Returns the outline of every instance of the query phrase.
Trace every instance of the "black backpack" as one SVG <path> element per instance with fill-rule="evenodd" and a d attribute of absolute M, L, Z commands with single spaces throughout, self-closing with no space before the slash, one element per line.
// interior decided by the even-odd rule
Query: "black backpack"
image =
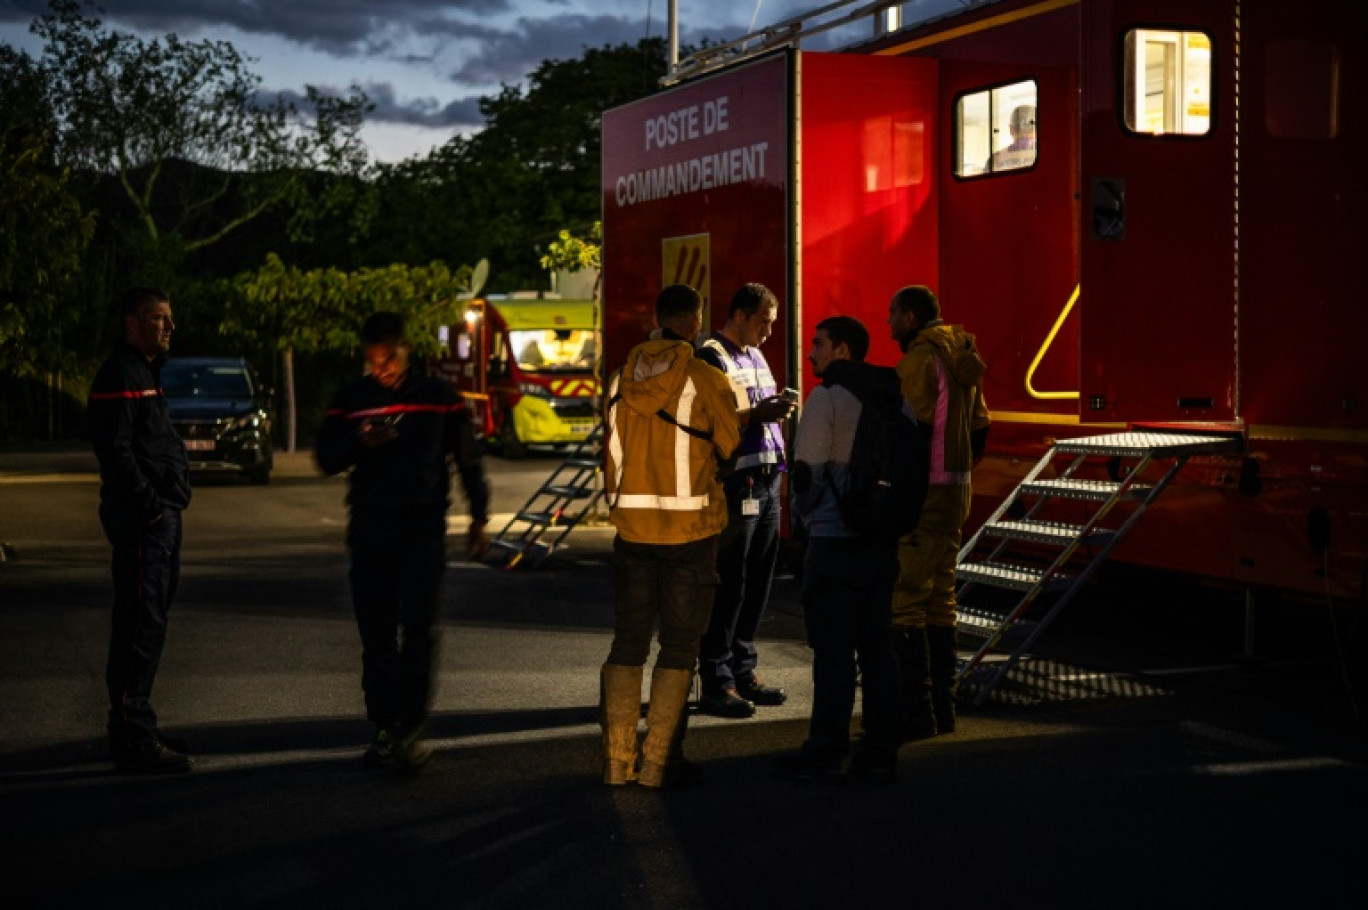
<path fill-rule="evenodd" d="M 901 537 L 915 529 L 925 500 L 929 479 L 929 440 L 925 425 L 918 422 L 909 404 L 904 401 L 899 409 L 888 409 L 861 398 L 861 411 L 852 445 L 845 487 L 836 497 L 839 510 L 846 525 L 862 537 L 886 539 Z"/>

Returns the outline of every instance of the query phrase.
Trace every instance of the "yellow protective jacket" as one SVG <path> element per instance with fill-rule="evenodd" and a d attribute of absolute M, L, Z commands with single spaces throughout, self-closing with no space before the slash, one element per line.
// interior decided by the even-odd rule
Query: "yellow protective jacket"
<path fill-rule="evenodd" d="M 718 463 L 731 455 L 740 438 L 735 396 L 724 373 L 694 356 L 691 345 L 683 341 L 653 340 L 634 347 L 622 368 L 609 379 L 605 428 L 605 485 L 611 520 L 624 540 L 650 544 L 682 544 L 719 534 L 727 524 L 727 504 L 718 476 Z"/>
<path fill-rule="evenodd" d="M 904 397 L 913 407 L 918 420 L 931 428 L 930 483 L 934 485 L 968 484 L 973 461 L 971 432 L 988 426 L 991 419 L 982 394 L 981 383 L 987 367 L 975 349 L 974 336 L 964 331 L 962 326 L 952 326 L 938 320 L 921 329 L 896 367 Z"/>

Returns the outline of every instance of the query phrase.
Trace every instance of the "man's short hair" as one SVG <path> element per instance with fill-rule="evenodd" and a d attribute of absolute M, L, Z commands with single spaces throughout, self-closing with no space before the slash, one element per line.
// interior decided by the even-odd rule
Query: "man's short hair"
<path fill-rule="evenodd" d="M 837 315 L 825 319 L 818 323 L 816 328 L 825 332 L 831 340 L 833 349 L 841 344 L 846 344 L 852 360 L 864 361 L 868 353 L 870 342 L 870 334 L 861 321 L 853 317 L 842 315 Z"/>
<path fill-rule="evenodd" d="M 767 287 L 759 283 L 747 283 L 738 288 L 731 299 L 729 307 L 729 315 L 733 315 L 738 312 L 744 312 L 748 318 L 756 314 L 762 305 L 771 304 L 777 307 L 777 298 Z"/>
<path fill-rule="evenodd" d="M 360 340 L 363 346 L 382 344 L 399 344 L 406 340 L 405 327 L 403 317 L 396 313 L 383 311 L 372 314 L 367 318 L 360 332 Z"/>
<path fill-rule="evenodd" d="M 929 288 L 919 285 L 903 287 L 894 295 L 893 302 L 902 313 L 911 312 L 916 316 L 919 325 L 924 326 L 933 321 L 940 318 L 940 308 L 937 297 Z"/>
<path fill-rule="evenodd" d="M 151 287 L 139 286 L 130 289 L 119 298 L 117 307 L 119 316 L 137 316 L 147 306 L 170 301 L 165 293 Z"/>
<path fill-rule="evenodd" d="M 702 300 L 697 291 L 688 285 L 678 284 L 666 287 L 657 298 L 655 310 L 657 321 L 662 322 L 693 313 L 701 308 Z"/>

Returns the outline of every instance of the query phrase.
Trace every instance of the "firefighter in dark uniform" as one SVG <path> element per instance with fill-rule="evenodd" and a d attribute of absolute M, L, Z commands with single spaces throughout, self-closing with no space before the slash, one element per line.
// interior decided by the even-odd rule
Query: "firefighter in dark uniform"
<path fill-rule="evenodd" d="M 469 413 L 444 382 L 409 366 L 409 345 L 400 315 L 378 312 L 367 319 L 360 334 L 368 374 L 341 389 L 330 404 L 315 447 L 318 464 L 329 475 L 351 469 L 348 480 L 350 575 L 353 604 L 362 643 L 362 685 L 368 719 L 375 725 L 375 737 L 362 758 L 366 767 L 383 767 L 395 762 L 415 768 L 430 758 L 430 748 L 422 741 L 431 694 L 436 640 L 432 627 L 440 605 L 450 484 L 447 455 L 454 457 L 472 513 L 468 542 L 472 555 L 480 555 L 489 547 L 486 534 L 488 491 Z"/>
<path fill-rule="evenodd" d="M 135 288 L 123 296 L 119 309 L 124 338 L 95 375 L 88 402 L 91 441 L 100 466 L 100 520 L 113 550 L 112 571 L 115 590 L 106 676 L 110 705 L 107 727 L 112 760 L 119 771 L 157 773 L 188 771 L 192 765 L 181 744 L 162 735 L 151 702 L 151 691 L 166 638 L 168 614 L 180 578 L 181 514 L 192 499 L 185 446 L 170 422 L 159 376 L 175 325 L 167 295 L 149 288 Z"/>

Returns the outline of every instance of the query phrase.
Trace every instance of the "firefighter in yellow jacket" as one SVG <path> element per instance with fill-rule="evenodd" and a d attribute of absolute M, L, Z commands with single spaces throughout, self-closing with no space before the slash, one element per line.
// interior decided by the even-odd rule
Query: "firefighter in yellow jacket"
<path fill-rule="evenodd" d="M 931 290 L 923 286 L 908 286 L 898 291 L 890 301 L 888 325 L 905 354 L 896 367 L 903 395 L 930 433 L 930 477 L 927 497 L 916 529 L 899 540 L 899 576 L 893 592 L 892 623 L 903 688 L 905 741 L 951 732 L 955 729 L 954 688 L 956 669 L 955 634 L 956 621 L 955 567 L 972 496 L 970 477 L 975 458 L 982 452 L 991 420 L 981 389 L 986 366 L 975 347 L 974 336 L 941 320 L 939 301 Z"/>
<path fill-rule="evenodd" d="M 655 304 L 659 335 L 633 348 L 624 366 L 609 379 L 605 431 L 605 486 L 611 521 L 618 530 L 614 543 L 615 634 L 610 652 L 601 674 L 601 703 L 606 785 L 623 785 L 633 778 L 648 787 L 683 786 L 698 780 L 698 767 L 684 760 L 682 750 L 688 694 L 718 580 L 715 563 L 717 538 L 728 521 L 726 497 L 717 476 L 719 462 L 729 457 L 739 441 L 738 411 L 730 384 L 722 372 L 695 357 L 691 341 L 701 330 L 702 300 L 691 287 L 676 285 L 665 288 Z M 657 620 L 660 647 L 651 680 L 646 736 L 638 751 L 637 730 L 644 668 Z"/>

